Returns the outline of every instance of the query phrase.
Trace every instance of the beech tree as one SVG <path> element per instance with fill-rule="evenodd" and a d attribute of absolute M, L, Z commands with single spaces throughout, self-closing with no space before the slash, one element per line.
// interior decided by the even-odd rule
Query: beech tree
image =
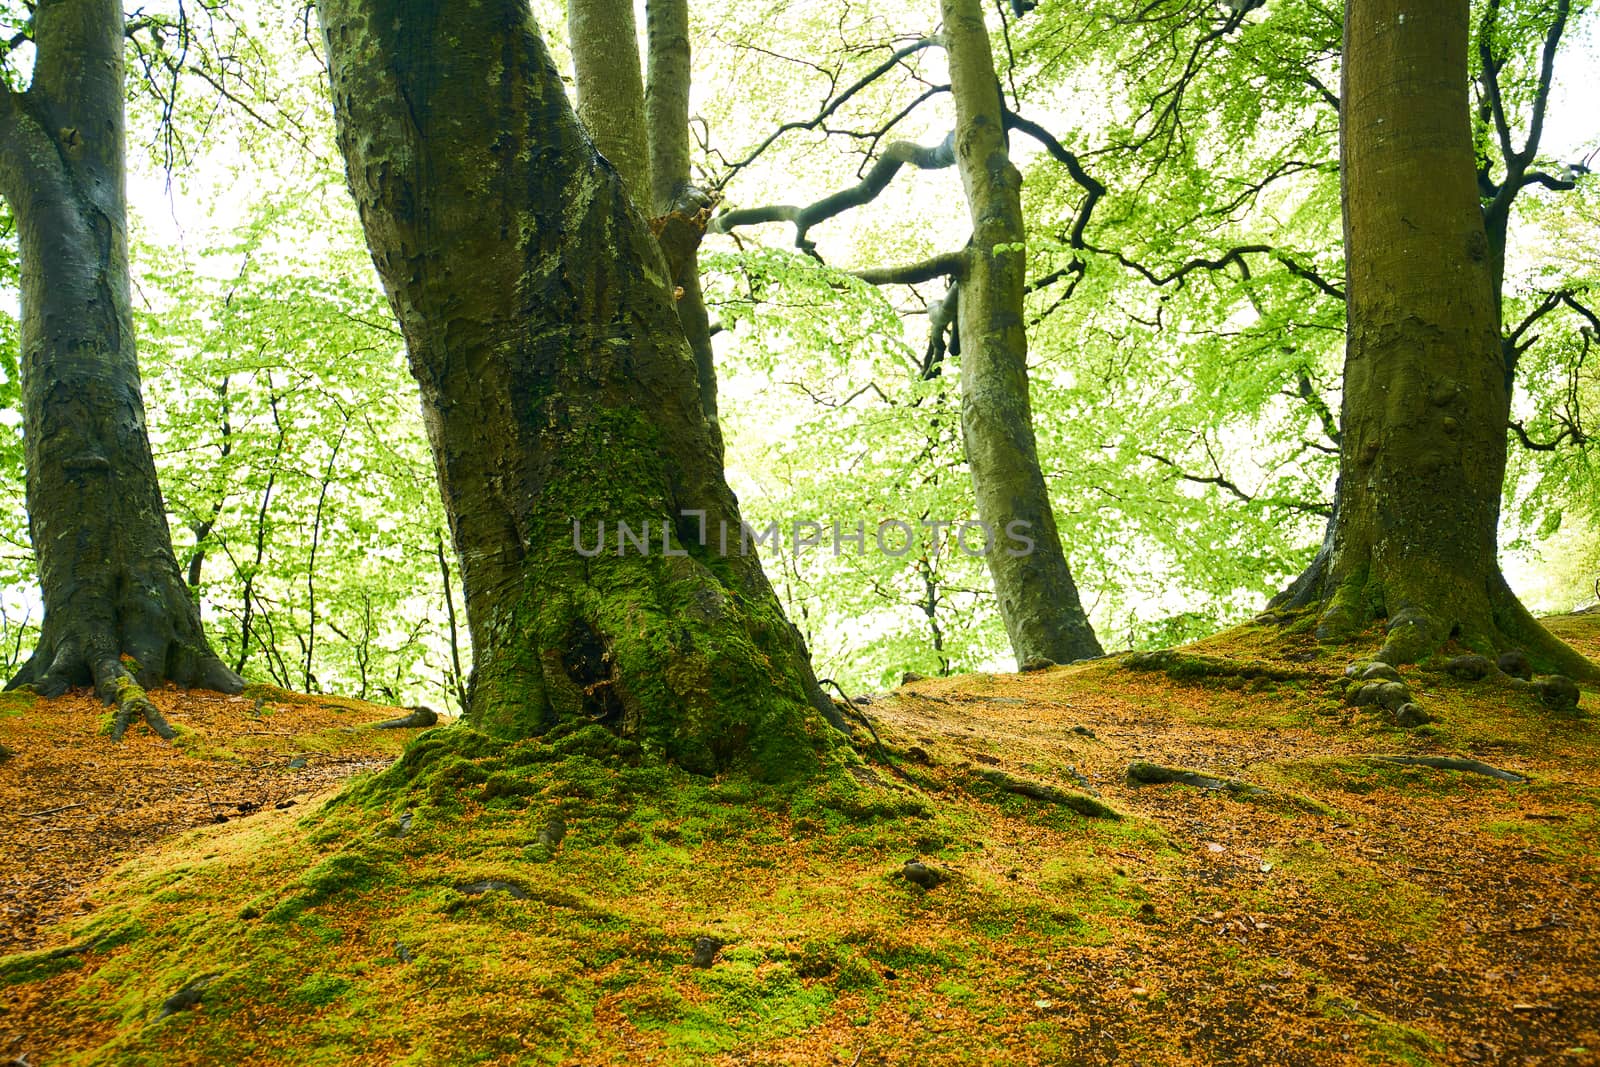
<path fill-rule="evenodd" d="M 665 257 L 677 312 L 694 356 L 702 407 L 712 426 L 716 447 L 721 448 L 716 406 L 717 384 L 709 321 L 699 278 L 698 250 L 709 216 L 710 200 L 692 181 L 689 142 L 689 97 L 692 77 L 688 0 L 652 0 L 647 6 L 647 63 L 642 69 L 632 0 L 570 0 L 567 19 L 574 62 L 578 116 L 602 154 L 614 165 L 635 205 L 649 217 Z"/>
<path fill-rule="evenodd" d="M 1317 608 L 1319 637 L 1340 640 L 1383 618 L 1387 634 L 1380 658 L 1393 663 L 1421 660 L 1452 639 L 1483 652 L 1520 648 L 1540 667 L 1585 679 L 1600 677 L 1600 669 L 1554 637 L 1532 618 L 1505 582 L 1497 558 L 1497 533 L 1504 472 L 1508 374 L 1502 355 L 1496 287 L 1499 267 L 1485 229 L 1467 98 L 1470 9 L 1466 0 L 1427 0 L 1419 5 L 1388 0 L 1349 0 L 1346 8 L 1341 140 L 1349 323 L 1344 378 L 1339 489 L 1325 544 L 1308 570 L 1271 605 L 1278 609 Z"/>
<path fill-rule="evenodd" d="M 405 337 L 457 551 L 475 658 L 468 719 L 479 728 L 503 736 L 528 736 L 573 723 L 601 721 L 690 768 L 705 771 L 740 763 L 772 776 L 804 770 L 841 720 L 812 675 L 803 642 L 783 615 L 754 555 L 742 552 L 740 510 L 727 487 L 658 244 L 615 169 L 598 156 L 573 111 L 525 0 L 473 0 L 452 9 L 447 33 L 435 7 L 385 0 L 320 0 L 339 143 L 372 256 Z M 649 529 L 648 547 L 628 543 L 617 524 Z M 587 543 L 606 530 L 599 553 Z"/>
<path fill-rule="evenodd" d="M 915 283 L 944 278 L 951 282 L 946 297 L 928 311 L 933 334 L 930 365 L 945 356 L 945 331 L 960 339 L 948 347 L 960 353 L 962 438 L 979 517 L 996 536 L 986 555 L 1001 617 L 1019 666 L 1042 661 L 1063 663 L 1099 655 L 1102 650 L 1083 609 L 1062 544 L 1037 451 L 1027 372 L 1027 338 L 1023 302 L 1027 287 L 1027 239 L 1021 207 L 1021 176 L 1008 155 L 1008 129 L 1021 126 L 1050 142 L 1043 129 L 1008 112 L 1002 98 L 982 5 L 975 0 L 942 0 L 943 32 L 898 48 L 871 76 L 835 97 L 840 102 L 917 50 L 942 45 L 947 55 L 956 114 L 955 130 L 936 147 L 892 141 L 859 184 L 804 206 L 781 205 L 736 209 L 712 221 L 719 233 L 770 220 L 793 222 L 798 247 L 814 252 L 806 233 L 812 226 L 877 197 L 902 168 L 939 169 L 955 165 L 961 176 L 973 229 L 966 248 L 911 265 L 862 271 L 860 277 L 877 284 Z M 1023 529 L 1033 544 L 1028 551 L 1008 551 L 1005 532 Z M 836 104 L 822 110 L 819 123 Z"/>
<path fill-rule="evenodd" d="M 234 692 L 244 683 L 214 655 L 202 629 L 199 614 L 176 563 L 146 431 L 130 304 L 124 169 L 124 17 L 113 0 L 43 0 L 33 10 L 31 38 L 35 51 L 31 83 L 24 92 L 0 84 L 0 191 L 16 216 L 20 256 L 21 348 L 27 507 L 45 608 L 39 644 L 9 686 L 29 685 L 48 696 L 91 681 L 102 698 L 120 703 L 117 734 L 133 714 L 144 714 L 159 731 L 170 734 L 140 689 L 164 680 Z"/>

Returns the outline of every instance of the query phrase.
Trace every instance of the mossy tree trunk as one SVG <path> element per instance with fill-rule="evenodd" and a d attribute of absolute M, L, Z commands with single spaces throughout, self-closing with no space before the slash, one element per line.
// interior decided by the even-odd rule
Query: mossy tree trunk
<path fill-rule="evenodd" d="M 0 191 L 16 215 L 21 256 L 21 352 L 27 507 L 46 609 L 38 648 L 9 685 L 29 684 L 48 696 L 91 681 L 104 699 L 138 700 L 138 688 L 164 680 L 236 692 L 243 682 L 214 656 L 176 561 L 148 440 L 131 316 L 124 173 L 123 12 L 112 0 L 47 0 L 34 12 L 35 67 L 26 93 L 0 87 Z"/>
<path fill-rule="evenodd" d="M 800 636 L 784 617 L 754 555 L 740 554 L 740 516 L 701 408 L 693 360 L 675 314 L 662 253 L 615 170 L 597 156 L 570 106 L 525 0 L 466 0 L 449 8 L 406 0 L 320 0 L 340 146 L 371 251 L 406 340 L 458 554 L 475 659 L 468 719 L 480 728 L 509 738 L 536 735 L 564 722 L 600 721 L 697 771 L 744 764 L 771 776 L 803 770 L 828 743 L 839 716 L 816 684 Z M 617 522 L 650 529 L 648 554 L 617 533 Z M 601 522 L 606 532 L 603 550 L 592 554 Z"/>
<path fill-rule="evenodd" d="M 1023 305 L 1026 280 L 1025 230 L 1021 206 L 1021 175 L 1009 158 L 998 83 L 982 6 L 977 0 L 942 0 L 944 35 L 957 114 L 956 157 L 971 214 L 973 233 L 961 277 L 958 316 L 961 351 L 963 437 L 979 515 L 995 536 L 987 557 L 1001 611 L 1019 666 L 1040 658 L 1060 663 L 1101 655 L 1102 651 L 1084 612 L 1060 540 L 1036 449 L 1027 372 L 1027 343 Z M 1013 551 L 1006 531 L 1019 521 L 1033 543 L 1031 552 Z"/>
<path fill-rule="evenodd" d="M 1342 152 L 1349 325 L 1341 422 L 1343 436 L 1337 509 L 1322 550 L 1309 570 L 1273 602 L 1276 609 L 1318 608 L 1318 636 L 1337 641 L 1385 618 L 1388 633 L 1380 658 L 1395 664 L 1425 658 L 1452 638 L 1482 653 L 1519 647 L 1544 669 L 1592 679 L 1600 670 L 1541 628 L 1509 590 L 1497 562 L 1497 530 L 1505 465 L 1505 380 L 1489 249 L 1478 195 L 1467 99 L 1468 0 L 1348 0 L 1345 27 Z"/>

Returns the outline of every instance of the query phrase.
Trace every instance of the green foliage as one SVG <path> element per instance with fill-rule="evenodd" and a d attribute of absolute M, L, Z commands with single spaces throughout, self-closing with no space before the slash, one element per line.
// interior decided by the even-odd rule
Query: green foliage
<path fill-rule="evenodd" d="M 41 620 L 36 600 L 31 591 L 34 579 L 33 560 L 20 474 L 23 464 L 19 315 L 16 299 L 19 283 L 15 221 L 8 204 L 0 198 L 0 672 L 9 677 L 29 653 Z"/>
<path fill-rule="evenodd" d="M 898 315 L 882 291 L 797 254 L 758 249 L 743 255 L 710 255 L 703 262 L 707 294 L 735 339 L 723 362 L 724 432 L 738 461 L 730 470 L 749 524 L 759 530 L 776 521 L 784 547 L 762 553 L 770 577 L 807 640 L 819 671 L 850 687 L 892 685 L 906 669 L 931 674 L 977 669 L 1007 649 L 982 559 L 964 550 L 949 528 L 936 531 L 926 523 L 974 519 L 971 484 L 961 452 L 959 397 L 951 373 L 922 376 L 923 355 L 907 343 Z M 805 523 L 798 538 L 816 537 L 817 545 L 796 547 L 796 523 Z"/>
<path fill-rule="evenodd" d="M 291 198 L 260 203 L 242 233 L 218 236 L 192 258 L 142 247 L 140 327 L 153 443 L 173 524 L 175 548 L 206 606 L 212 635 L 229 663 L 288 688 L 397 700 L 442 683 L 443 594 L 435 546 L 444 521 L 431 475 L 413 387 L 403 365 L 402 343 L 375 288 L 343 196 L 330 175 Z M 295 242 L 305 233 L 322 234 L 326 245 L 317 251 Z"/>
<path fill-rule="evenodd" d="M 1010 141 L 1025 184 L 1028 259 L 1030 370 L 1036 434 L 1066 551 L 1105 646 L 1172 646 L 1249 615 L 1308 562 L 1332 499 L 1344 323 L 1337 153 L 1340 8 L 1306 0 L 1277 0 L 1238 17 L 1224 7 L 1042 4 L 994 38 L 1007 105 L 1044 126 L 1106 190 L 1080 234 L 1085 186 L 1020 131 Z M 300 8 L 271 1 L 181 25 L 163 14 L 130 40 L 130 133 L 138 308 L 147 405 L 180 565 L 199 560 L 198 597 L 223 658 L 281 686 L 407 700 L 454 691 L 437 546 L 445 527 L 402 353 L 337 174 L 322 72 L 276 42 L 301 37 Z M 892 685 L 906 669 L 929 675 L 1007 665 L 1008 649 L 983 562 L 922 523 L 973 517 L 960 433 L 959 353 L 929 361 L 926 306 L 943 296 L 942 283 L 873 289 L 848 272 L 959 249 L 970 226 L 955 173 L 904 170 L 878 199 L 812 231 L 822 260 L 788 250 L 788 226 L 708 240 L 702 264 L 717 340 L 730 476 L 756 529 L 777 521 L 786 551 L 762 550 L 768 573 L 812 649 L 819 671 L 852 691 Z M 939 48 L 923 49 L 849 97 L 817 128 L 790 130 L 748 166 L 733 169 L 782 122 L 810 118 L 816 104 L 879 65 L 892 49 L 937 27 L 937 5 L 696 9 L 696 83 L 704 120 L 700 179 L 733 206 L 809 202 L 855 182 L 890 139 L 937 143 L 952 121 Z M 1568 608 L 1600 594 L 1600 487 L 1587 414 L 1600 402 L 1594 324 L 1563 303 L 1526 329 L 1512 414 L 1538 448 L 1512 447 L 1502 539 L 1522 588 L 1541 608 Z M 0 209 L 0 667 L 28 654 L 39 621 L 21 487 L 15 239 L 5 204 Z M 1558 291 L 1594 308 L 1595 179 L 1564 193 L 1531 186 L 1515 202 L 1503 315 L 1508 333 Z M 1475 4 L 1473 58 L 1479 104 L 1486 103 L 1479 43 L 1496 59 L 1501 105 L 1516 146 L 1529 135 L 1543 47 L 1557 7 L 1549 0 Z M 1473 117 L 1488 179 L 1503 176 L 1492 107 Z M 564 10 L 539 0 L 534 11 L 563 63 Z M 1573 6 L 1556 71 L 1594 19 L 1586 1 Z M 187 46 L 184 72 L 167 70 L 152 29 Z M 27 46 L 0 58 L 9 85 L 25 82 Z M 25 24 L 26 10 L 0 0 L 0 38 Z M 1532 165 L 1560 178 L 1565 157 L 1547 148 Z M 189 203 L 230 222 L 195 226 Z"/>

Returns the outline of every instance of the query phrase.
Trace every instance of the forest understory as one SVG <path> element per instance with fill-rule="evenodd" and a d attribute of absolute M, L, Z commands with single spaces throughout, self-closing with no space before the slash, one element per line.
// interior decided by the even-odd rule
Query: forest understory
<path fill-rule="evenodd" d="M 172 747 L 138 724 L 119 746 L 98 735 L 90 697 L 11 697 L 0 717 L 4 960 L 0 962 L 0 1055 L 13 1063 L 918 1063 L 1593 1063 L 1600 1052 L 1599 758 L 1592 687 L 1578 713 L 1554 714 L 1526 690 L 1407 667 L 1401 673 L 1434 722 L 1403 731 L 1380 706 L 1350 707 L 1343 672 L 1360 646 L 1327 647 L 1252 625 L 1205 640 L 1185 651 L 1253 666 L 1237 676 L 1177 678 L 1114 658 L 1041 672 L 918 680 L 857 704 L 882 743 L 860 728 L 854 758 L 819 784 L 778 788 L 735 776 L 702 779 L 642 758 L 599 727 L 508 745 L 451 725 L 414 740 L 401 762 L 378 774 L 418 732 L 366 729 L 395 709 L 259 689 L 233 699 L 152 693 L 181 736 Z M 1550 619 L 1551 629 L 1589 655 L 1600 654 L 1600 612 Z"/>

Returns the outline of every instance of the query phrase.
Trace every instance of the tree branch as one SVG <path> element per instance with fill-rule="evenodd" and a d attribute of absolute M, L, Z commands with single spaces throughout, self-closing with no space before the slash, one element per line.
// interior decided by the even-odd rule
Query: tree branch
<path fill-rule="evenodd" d="M 793 222 L 796 230 L 794 246 L 814 254 L 815 243 L 807 239 L 809 228 L 851 209 L 870 202 L 882 193 L 902 167 L 907 165 L 924 170 L 945 169 L 955 164 L 954 137 L 953 131 L 939 144 L 931 147 L 903 141 L 892 143 L 859 183 L 825 197 L 807 206 L 775 205 L 726 211 L 711 220 L 707 228 L 711 233 L 728 233 L 738 227 L 777 221 Z"/>
<path fill-rule="evenodd" d="M 1565 439 L 1572 435 L 1572 428 L 1568 426 L 1563 428 L 1554 439 L 1548 442 L 1540 442 L 1532 439 L 1521 422 L 1516 420 L 1509 420 L 1508 426 L 1516 435 L 1524 447 L 1530 450 L 1545 452 L 1555 451 Z"/>
<path fill-rule="evenodd" d="M 944 296 L 928 307 L 929 329 L 929 338 L 919 375 L 921 380 L 931 380 L 939 375 L 945 353 L 959 355 L 961 350 L 959 324 L 960 279 L 953 279 Z"/>
<path fill-rule="evenodd" d="M 1280 251 L 1273 251 L 1274 257 L 1294 275 L 1307 281 L 1326 294 L 1341 301 L 1346 299 L 1345 290 L 1328 281 L 1315 271 L 1299 263 L 1288 255 Z"/>
<path fill-rule="evenodd" d="M 896 50 L 885 60 L 828 102 L 810 119 L 783 123 L 743 159 L 727 164 L 727 169 L 713 186 L 720 191 L 741 170 L 752 163 L 784 134 L 799 130 L 814 130 L 854 96 L 900 64 L 903 60 L 920 51 L 941 43 L 937 36 L 914 41 Z"/>
<path fill-rule="evenodd" d="M 1140 454 L 1172 469 L 1176 478 L 1194 483 L 1214 485 L 1228 492 L 1242 502 L 1249 503 L 1254 502 L 1254 497 L 1244 492 L 1236 484 L 1219 473 L 1213 476 L 1201 476 L 1188 473 L 1173 459 L 1151 451 L 1141 450 Z"/>
<path fill-rule="evenodd" d="M 1523 175 L 1517 184 L 1519 189 L 1536 184 L 1555 191 L 1565 191 L 1573 189 L 1576 184 L 1574 180 L 1559 178 L 1542 171 L 1532 171 Z"/>
<path fill-rule="evenodd" d="M 17 93 L 0 81 L 0 143 L 8 142 L 11 138 L 11 129 L 17 107 Z"/>
<path fill-rule="evenodd" d="M 1541 56 L 1540 72 L 1531 112 L 1528 138 L 1518 159 L 1523 167 L 1530 165 L 1537 153 L 1541 138 L 1553 76 L 1554 59 L 1570 13 L 1570 0 L 1558 0 L 1555 18 L 1547 30 Z"/>
<path fill-rule="evenodd" d="M 1493 29 L 1498 20 L 1500 7 L 1499 0 L 1488 0 L 1479 28 L 1478 46 L 1482 85 L 1503 158 L 1509 167 L 1516 154 L 1513 147 L 1499 80 L 1499 72 L 1504 63 L 1493 54 Z"/>
<path fill-rule="evenodd" d="M 1306 73 L 1304 77 L 1307 85 L 1317 92 L 1320 98 L 1336 112 L 1340 111 L 1340 101 L 1338 95 L 1332 91 L 1319 79 L 1310 73 Z"/>
<path fill-rule="evenodd" d="M 916 263 L 888 267 L 872 268 L 852 272 L 853 276 L 873 285 L 903 284 L 910 285 L 925 282 L 942 277 L 959 277 L 964 273 L 966 264 L 966 252 L 962 251 L 937 255 Z"/>
<path fill-rule="evenodd" d="M 1006 127 L 1026 134 L 1041 144 L 1051 156 L 1066 167 L 1070 176 L 1085 192 L 1085 199 L 1080 205 L 1068 238 L 1069 247 L 1080 249 L 1087 247 L 1083 235 L 1094 208 L 1107 191 L 1105 185 L 1086 172 L 1076 154 L 1067 149 L 1051 134 L 1040 125 L 1007 109 L 1003 114 Z"/>
<path fill-rule="evenodd" d="M 1307 370 L 1303 368 L 1297 373 L 1297 395 L 1309 405 L 1321 424 L 1325 435 L 1336 445 L 1342 445 L 1342 432 L 1339 427 L 1337 419 L 1326 402 L 1316 390 Z"/>

